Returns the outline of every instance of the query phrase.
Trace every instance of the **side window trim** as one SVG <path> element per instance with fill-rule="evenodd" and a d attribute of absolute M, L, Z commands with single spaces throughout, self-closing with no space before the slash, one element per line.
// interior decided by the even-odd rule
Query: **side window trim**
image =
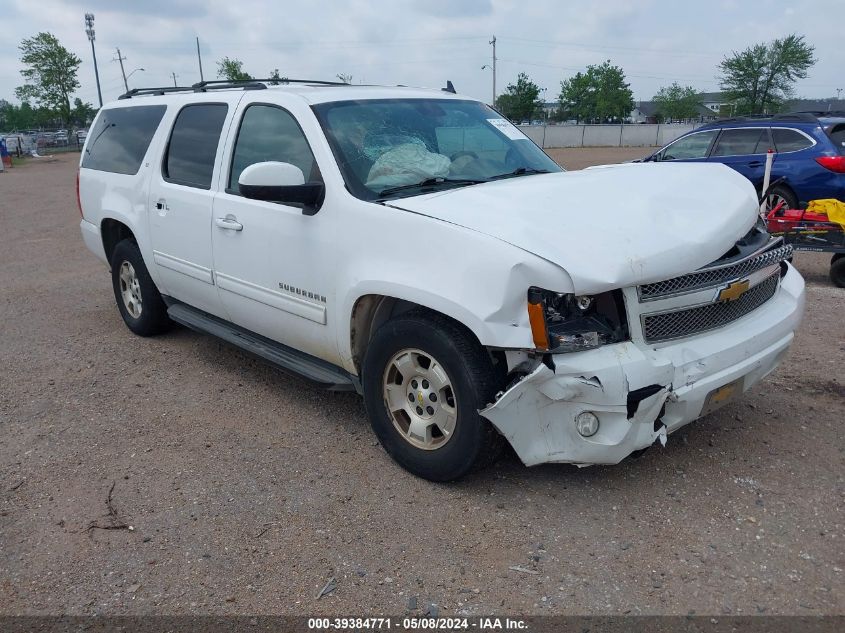
<path fill-rule="evenodd" d="M 278 104 L 257 101 L 248 103 L 241 109 L 239 117 L 233 118 L 233 124 L 237 123 L 237 128 L 235 136 L 232 143 L 227 163 L 227 169 L 225 176 L 223 191 L 228 194 L 239 197 L 243 197 L 237 189 L 231 187 L 231 178 L 234 165 L 234 161 L 242 129 L 243 121 L 249 109 L 254 106 L 261 106 L 275 108 L 287 114 L 297 126 L 307 146 L 318 171 L 322 173 L 316 156 L 309 140 L 296 116 L 288 109 Z M 309 182 L 309 174 L 305 174 L 306 182 Z"/>
<path fill-rule="evenodd" d="M 716 147 L 725 132 L 740 130 L 758 130 L 762 129 L 766 134 L 769 141 L 769 145 L 772 146 L 772 138 L 770 128 L 759 126 L 750 126 L 748 127 L 740 127 L 722 128 L 716 140 L 717 142 L 711 145 L 709 157 L 718 158 L 733 158 L 747 156 L 765 155 L 766 151 L 760 152 L 755 151 L 751 153 L 743 154 L 713 155 L 711 157 L 712 152 Z M 755 149 L 759 144 L 760 140 L 759 137 Z"/>
<path fill-rule="evenodd" d="M 678 138 L 665 145 L 659 152 L 662 154 L 673 145 L 680 141 L 685 140 L 697 135 L 709 133 L 715 131 L 712 129 L 708 129 L 706 130 L 702 130 L 694 131 L 684 136 Z M 708 158 L 714 146 L 715 141 L 719 138 L 721 131 L 716 129 L 717 132 L 710 141 L 704 155 L 700 159 Z M 697 160 L 697 158 L 689 160 Z"/>
<path fill-rule="evenodd" d="M 91 131 L 83 147 L 80 168 L 122 175 L 137 176 L 146 161 L 163 121 L 167 113 L 168 104 L 150 104 L 138 106 L 108 108 L 100 110 L 90 128 Z M 97 144 L 101 137 L 115 124 L 113 123 L 106 127 L 98 127 L 114 113 L 118 116 L 127 114 L 130 110 L 152 112 L 153 110 L 160 112 L 158 120 L 152 128 L 142 153 L 136 156 L 132 156 L 134 171 L 124 171 L 114 168 L 114 158 L 109 166 L 113 169 L 106 169 L 98 163 L 98 159 L 93 152 L 97 151 Z"/>
<path fill-rule="evenodd" d="M 773 126 L 770 128 L 772 145 L 777 154 L 789 154 L 810 149 L 816 145 L 817 145 L 817 141 L 813 137 L 802 130 L 795 128 L 780 126 Z M 803 136 L 811 143 L 809 146 L 796 150 L 791 150 L 783 152 L 778 150 L 774 142 L 774 129 L 782 130 L 786 130 L 797 133 Z"/>
<path fill-rule="evenodd" d="M 185 109 L 194 106 L 225 106 L 228 115 L 230 104 L 226 102 L 214 101 L 197 101 L 183 104 L 175 114 L 167 138 L 161 160 L 159 172 L 163 181 L 167 183 L 190 188 L 210 191 L 214 182 L 213 173 L 213 169 L 211 180 L 207 186 L 202 186 L 173 179 L 165 174 L 165 164 L 169 157 L 170 147 L 173 133 L 180 116 Z M 217 154 L 220 150 L 225 124 L 225 117 L 218 138 L 217 147 L 214 164 L 216 165 L 217 159 Z"/>

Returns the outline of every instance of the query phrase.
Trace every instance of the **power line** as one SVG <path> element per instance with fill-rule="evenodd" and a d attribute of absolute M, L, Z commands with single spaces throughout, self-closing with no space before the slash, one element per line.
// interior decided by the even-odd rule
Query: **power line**
<path fill-rule="evenodd" d="M 467 37 L 426 38 L 406 38 L 391 40 L 327 40 L 287 41 L 258 42 L 248 45 L 244 44 L 226 43 L 226 49 L 239 49 L 244 50 L 255 49 L 259 50 L 309 47 L 332 48 L 367 48 L 384 46 L 391 47 L 395 46 L 406 47 L 409 42 L 430 43 L 442 43 L 464 41 L 482 41 L 487 39 L 483 36 L 469 36 Z M 189 45 L 192 49 L 194 44 L 150 44 L 149 40 L 136 42 L 130 41 L 123 41 L 124 45 L 129 45 L 133 48 L 153 49 L 158 50 L 165 48 L 170 49 L 186 49 Z"/>
<path fill-rule="evenodd" d="M 637 71 L 629 73 L 626 69 L 625 76 L 628 77 L 652 79 L 673 80 L 708 81 L 716 82 L 713 77 L 697 76 L 692 76 L 680 77 L 676 75 L 649 75 L 641 74 Z M 586 69 L 583 67 L 573 67 L 519 60 L 499 58 L 499 61 L 515 64 L 540 67 L 578 72 Z"/>
<path fill-rule="evenodd" d="M 702 52 L 683 50 L 660 49 L 644 47 L 632 47 L 608 45 L 584 44 L 525 38 L 504 36 L 500 39 L 514 41 L 522 43 L 523 45 L 558 48 L 571 48 L 587 50 L 599 52 L 604 50 L 630 52 L 637 52 L 662 55 L 672 55 L 673 57 L 684 56 L 717 57 L 725 55 L 724 51 L 720 52 L 712 51 Z"/>

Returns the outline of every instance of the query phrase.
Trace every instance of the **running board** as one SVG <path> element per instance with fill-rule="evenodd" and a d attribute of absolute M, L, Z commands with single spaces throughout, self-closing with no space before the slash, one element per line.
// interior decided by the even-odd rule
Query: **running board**
<path fill-rule="evenodd" d="M 310 380 L 334 391 L 361 391 L 360 382 L 357 377 L 327 362 L 294 349 L 242 328 L 182 303 L 170 303 L 167 314 L 172 320 L 198 332 L 210 334 L 221 339 L 286 371 Z"/>

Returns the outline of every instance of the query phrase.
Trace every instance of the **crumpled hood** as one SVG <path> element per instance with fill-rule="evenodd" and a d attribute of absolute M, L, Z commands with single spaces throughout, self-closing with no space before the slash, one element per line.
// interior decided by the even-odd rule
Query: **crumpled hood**
<path fill-rule="evenodd" d="M 663 164 L 648 163 L 605 166 L 578 171 L 526 176 L 391 201 L 389 205 L 449 222 L 500 239 L 561 266 L 570 275 L 576 292 L 590 293 L 653 282 L 691 272 L 719 258 L 754 225 L 759 213 L 755 190 L 747 179 L 723 164 Z"/>

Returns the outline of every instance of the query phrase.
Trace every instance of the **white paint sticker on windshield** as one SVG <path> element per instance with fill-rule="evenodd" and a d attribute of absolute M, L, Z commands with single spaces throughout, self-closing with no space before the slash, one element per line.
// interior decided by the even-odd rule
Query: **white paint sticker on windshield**
<path fill-rule="evenodd" d="M 494 119 L 487 119 L 487 122 L 505 134 L 509 139 L 516 140 L 520 140 L 525 138 L 521 131 L 507 120 L 503 118 L 496 118 Z"/>

